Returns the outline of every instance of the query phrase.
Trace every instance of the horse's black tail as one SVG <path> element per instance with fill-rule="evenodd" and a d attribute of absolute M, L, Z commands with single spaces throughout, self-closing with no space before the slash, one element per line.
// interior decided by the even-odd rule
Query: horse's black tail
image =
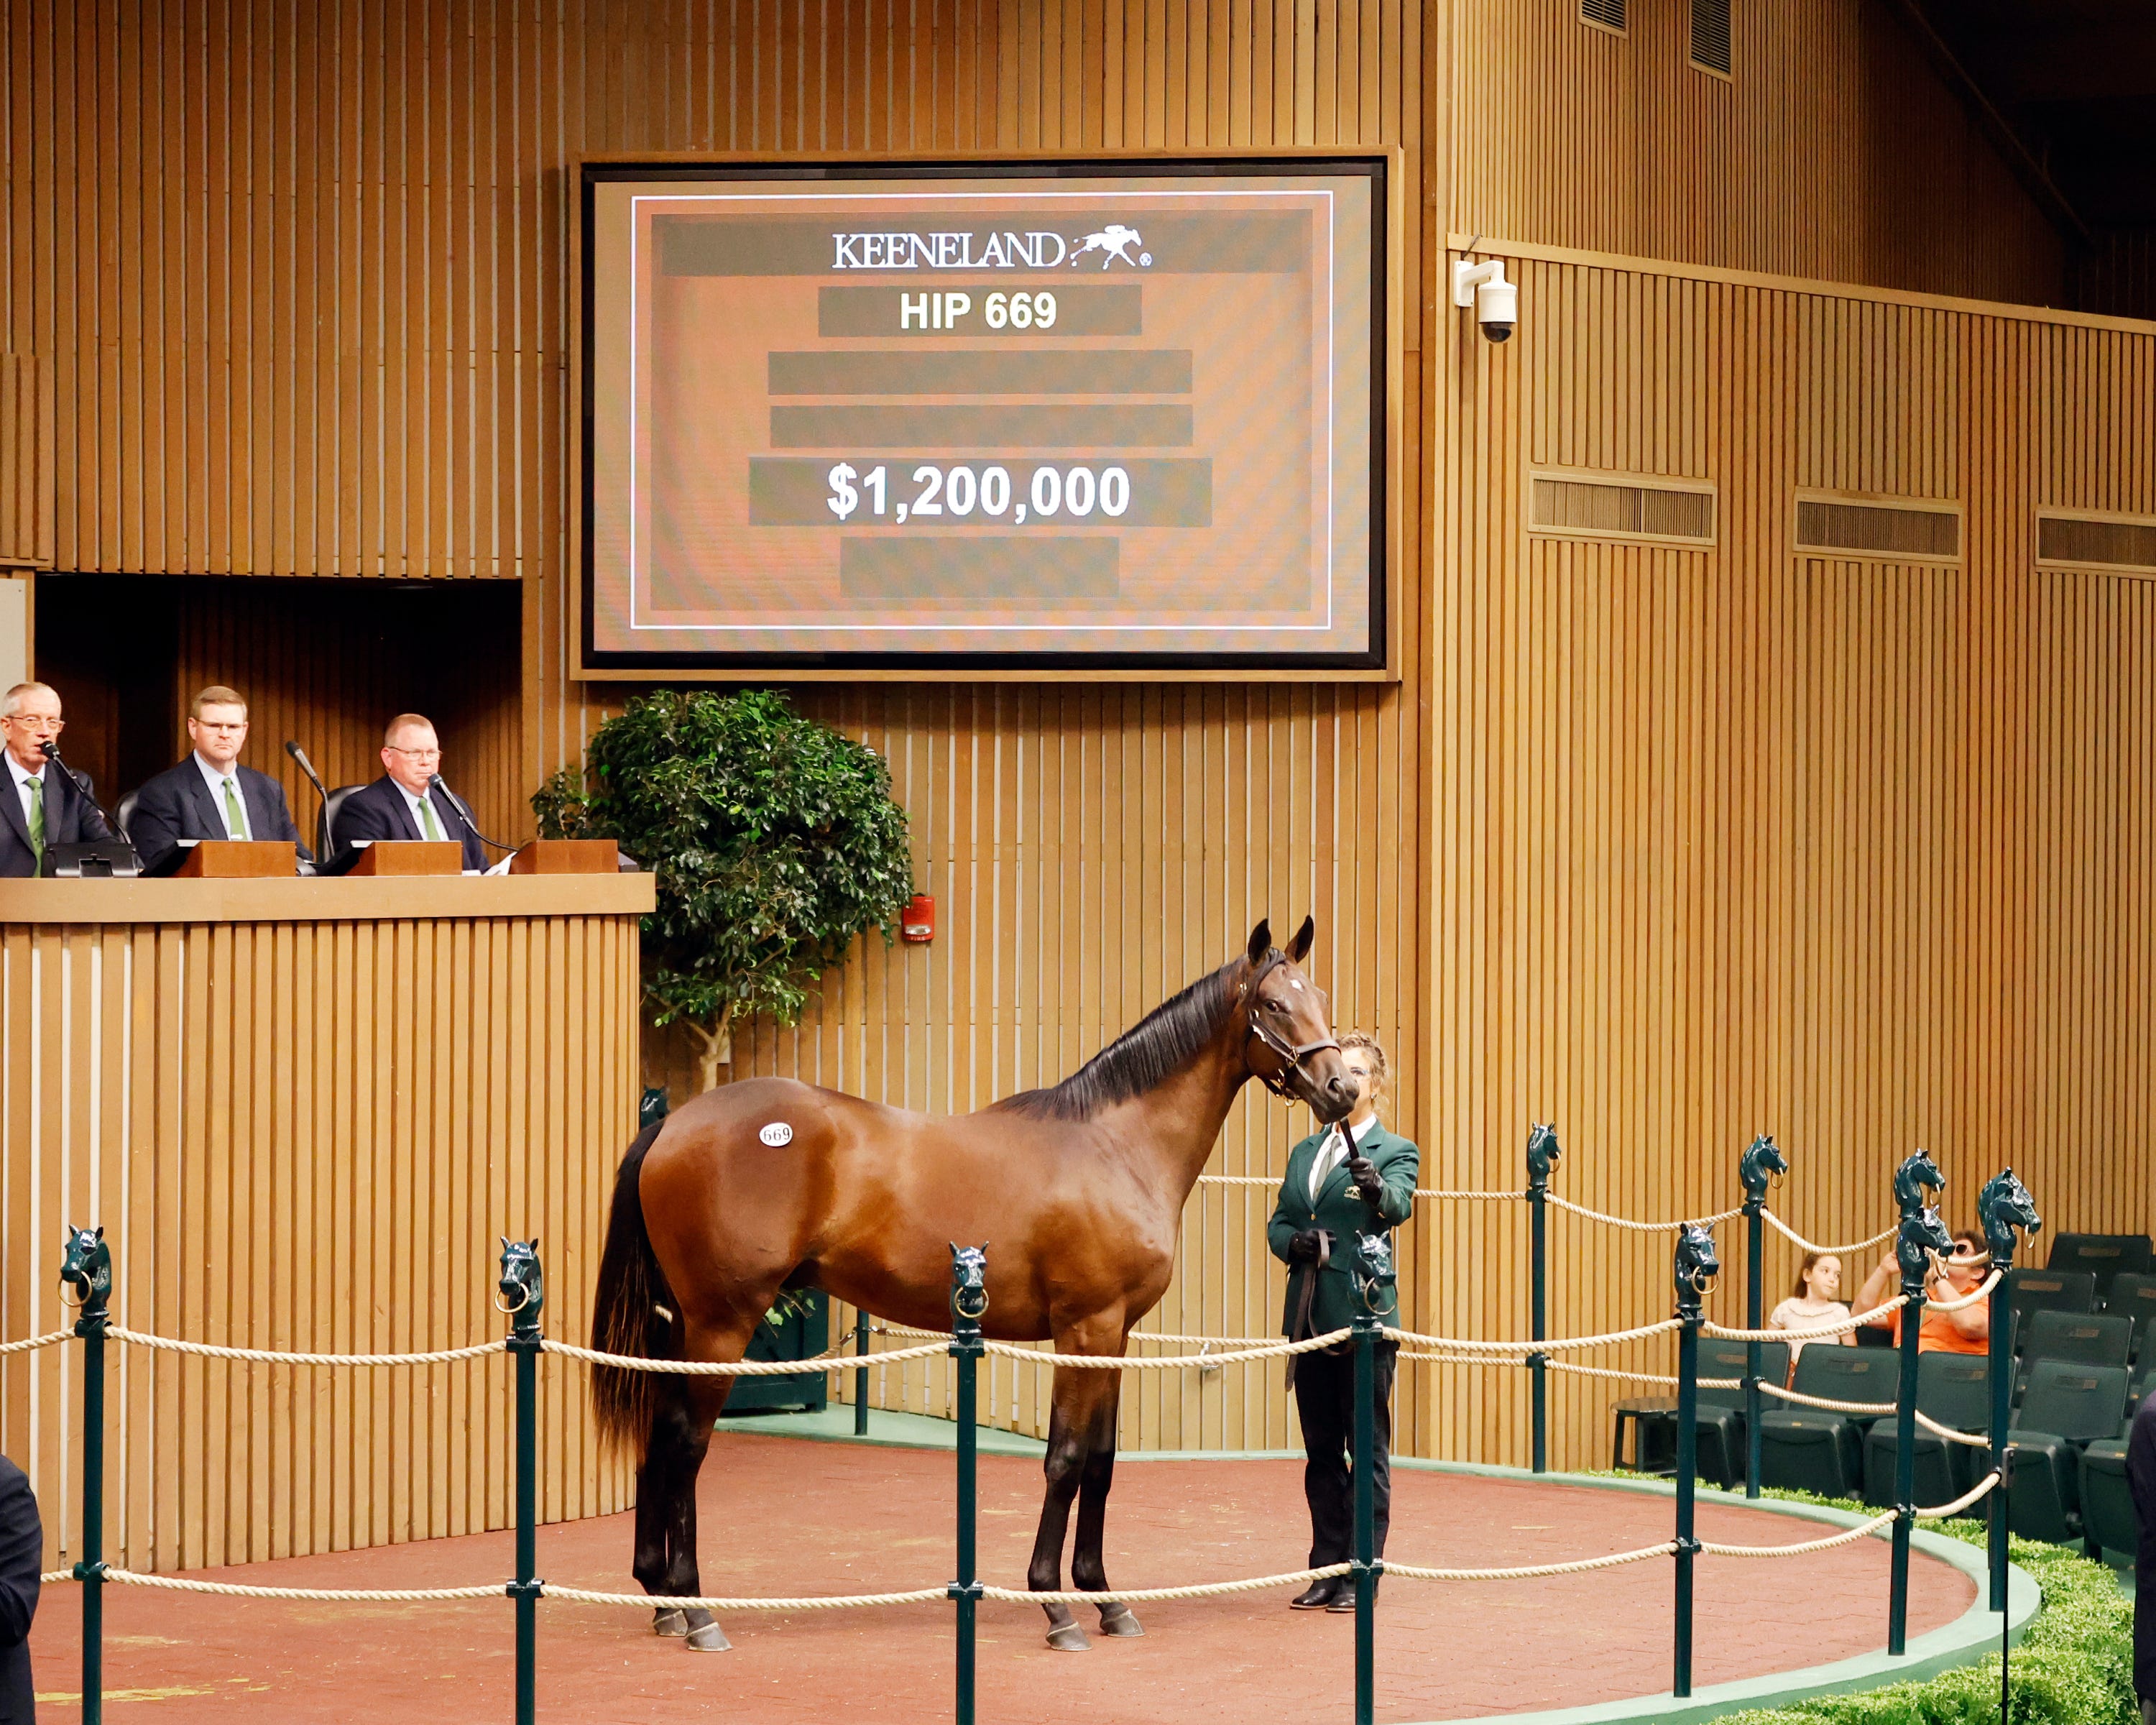
<path fill-rule="evenodd" d="M 591 1343 L 594 1350 L 629 1357 L 650 1358 L 654 1306 L 670 1303 L 672 1297 L 650 1245 L 638 1189 L 643 1160 L 661 1129 L 663 1120 L 646 1127 L 631 1144 L 619 1169 L 598 1276 Z M 603 1443 L 632 1449 L 641 1461 L 649 1437 L 660 1382 L 657 1373 L 594 1365 L 592 1375 L 593 1404 Z"/>

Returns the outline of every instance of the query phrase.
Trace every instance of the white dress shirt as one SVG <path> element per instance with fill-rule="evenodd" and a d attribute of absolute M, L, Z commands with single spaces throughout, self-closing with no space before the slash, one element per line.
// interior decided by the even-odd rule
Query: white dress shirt
<path fill-rule="evenodd" d="M 229 839 L 245 840 L 250 839 L 244 789 L 237 779 L 237 762 L 229 773 L 219 770 L 196 751 L 192 757 L 207 783 L 213 806 Z M 223 790 L 228 778 L 231 781 L 240 812 L 240 829 L 233 831 Z"/>
<path fill-rule="evenodd" d="M 416 832 L 423 840 L 427 837 L 427 821 L 421 809 L 423 795 L 413 792 L 393 778 L 392 782 L 405 801 Z M 437 829 L 442 839 L 449 839 L 452 836 L 439 805 L 431 805 Z"/>
<path fill-rule="evenodd" d="M 27 826 L 32 819 L 33 798 L 39 794 L 42 788 L 42 779 L 33 775 L 9 752 L 6 757 L 8 767 L 14 784 Z"/>
<path fill-rule="evenodd" d="M 1348 1129 L 1337 1123 L 1313 1160 L 1309 1183 L 1309 1194 L 1312 1203 L 1315 1204 L 1323 1184 L 1332 1171 L 1348 1158 L 1348 1149 L 1344 1133 Z M 1351 1130 L 1354 1144 L 1358 1148 L 1378 1122 L 1374 1112 L 1370 1118 Z"/>

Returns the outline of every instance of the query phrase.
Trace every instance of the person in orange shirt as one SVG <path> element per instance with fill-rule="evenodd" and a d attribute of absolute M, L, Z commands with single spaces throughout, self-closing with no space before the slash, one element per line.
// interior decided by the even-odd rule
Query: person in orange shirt
<path fill-rule="evenodd" d="M 1917 1342 L 1920 1352 L 1938 1351 L 1976 1355 L 1987 1354 L 1989 1344 L 1989 1301 L 1981 1301 L 1953 1312 L 1925 1312 Z M 1948 1301 L 1967 1296 L 1981 1282 L 1989 1266 L 1989 1255 L 1980 1237 L 1970 1230 L 1953 1233 L 1954 1250 L 1942 1266 L 1935 1264 L 1926 1277 L 1925 1295 L 1928 1301 Z M 1871 1310 L 1892 1297 L 1899 1290 L 1899 1267 L 1891 1251 L 1868 1276 L 1855 1302 L 1857 1311 Z M 1900 1339 L 1902 1312 L 1897 1309 L 1885 1325 L 1897 1346 Z"/>

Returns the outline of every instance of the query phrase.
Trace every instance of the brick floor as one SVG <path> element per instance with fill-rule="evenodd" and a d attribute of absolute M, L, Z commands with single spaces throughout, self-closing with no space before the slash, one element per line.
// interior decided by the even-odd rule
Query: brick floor
<path fill-rule="evenodd" d="M 510 1604 L 365 1607 L 248 1602 L 107 1589 L 107 1717 L 165 1725 L 506 1718 L 512 1679 Z M 948 1606 L 726 1618 L 732 1653 L 700 1656 L 649 1635 L 642 1614 L 546 1601 L 540 1608 L 540 1718 L 549 1721 L 751 1721 L 764 1725 L 906 1725 L 950 1717 L 952 1646 Z M 1072 1719 L 1096 1725 L 1343 1717 L 1352 1694 L 1352 1618 L 1287 1612 L 1284 1596 L 1248 1595 L 1140 1608 L 1148 1635 L 1073 1656 L 1046 1650 L 1036 1607 L 986 1606 L 978 1658 L 983 1725 Z M 1656 1692 L 1670 1683 L 1672 1565 L 1659 1559 L 1616 1571 L 1523 1584 L 1388 1584 L 1379 1607 L 1378 1717 L 1391 1722 L 1490 1715 Z M 706 1588 L 747 1594 L 896 1589 L 944 1582 L 952 1568 L 952 1466 L 948 1454 L 814 1443 L 726 1430 L 715 1443 L 701 1484 Z M 1110 1516 L 1110 1576 L 1130 1586 L 1161 1585 L 1287 1570 L 1303 1562 L 1307 1533 L 1297 1465 L 1278 1461 L 1127 1463 L 1118 1473 Z M 1697 1681 L 1701 1685 L 1845 1656 L 1883 1645 L 1888 1551 L 1872 1542 L 1780 1563 L 1705 1558 L 1700 1566 Z M 1655 1543 L 1671 1533 L 1667 1501 L 1635 1494 L 1430 1472 L 1397 1472 L 1392 1555 L 1404 1561 L 1459 1567 L 1559 1560 Z M 441 1586 L 508 1574 L 510 1536 L 492 1534 L 204 1573 L 264 1584 Z M 980 1551 L 986 1579 L 1020 1586 L 1040 1497 L 1037 1462 L 983 1457 Z M 540 1531 L 541 1574 L 588 1587 L 629 1590 L 629 1520 L 619 1516 Z M 79 1718 L 78 1592 L 49 1589 L 33 1635 L 42 1719 Z M 1952 1620 L 1974 1597 L 1967 1577 L 1919 1555 L 1910 1613 L 1912 1635 Z M 1701 1511 L 1702 1536 L 1733 1543 L 1795 1543 L 1819 1529 L 1784 1516 L 1714 1506 Z"/>

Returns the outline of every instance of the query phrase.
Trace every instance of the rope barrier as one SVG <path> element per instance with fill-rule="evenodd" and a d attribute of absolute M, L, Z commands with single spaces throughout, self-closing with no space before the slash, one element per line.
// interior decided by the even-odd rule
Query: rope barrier
<path fill-rule="evenodd" d="M 1899 1229 L 1898 1221 L 1879 1233 L 1865 1240 L 1839 1245 L 1817 1244 L 1808 1240 L 1781 1220 L 1771 1209 L 1762 1205 L 1762 1215 L 1766 1222 L 1804 1250 L 1838 1256 L 1863 1250 L 1891 1239 Z"/>
<path fill-rule="evenodd" d="M 1546 1201 L 1553 1207 L 1631 1231 L 1656 1233 L 1670 1231 L 1688 1224 L 1709 1225 L 1741 1215 L 1741 1207 L 1703 1216 L 1652 1223 L 1637 1221 L 1600 1212 L 1552 1194 L 1548 1194 Z"/>
<path fill-rule="evenodd" d="M 594 1591 L 543 1581 L 539 1587 L 542 1596 L 585 1604 L 680 1609 L 697 1609 L 714 1611 L 835 1609 L 937 1602 L 950 1599 L 947 1585 L 886 1594 L 766 1598 L 632 1594 Z"/>
<path fill-rule="evenodd" d="M 1856 1542 L 1886 1527 L 1897 1519 L 1896 1512 L 1889 1511 L 1859 1526 L 1830 1537 L 1784 1545 L 1764 1546 L 1740 1546 L 1707 1541 L 1699 1542 L 1702 1553 L 1732 1558 L 1783 1558 L 1825 1551 Z"/>
<path fill-rule="evenodd" d="M 1630 1330 L 1592 1337 L 1530 1340 L 1484 1341 L 1442 1337 L 1386 1327 L 1382 1333 L 1394 1342 L 1419 1343 L 1430 1348 L 1478 1353 L 1524 1355 L 1534 1353 L 1548 1353 L 1615 1344 L 1670 1332 L 1682 1327 L 1681 1321 L 1674 1317 Z"/>
<path fill-rule="evenodd" d="M 507 1351 L 506 1341 L 499 1339 L 458 1348 L 403 1354 L 334 1354 L 249 1349 L 164 1337 L 109 1324 L 105 1334 L 122 1342 L 153 1349 L 244 1362 L 276 1364 L 362 1368 L 447 1363 Z"/>
<path fill-rule="evenodd" d="M 69 1567 L 49 1572 L 41 1572 L 39 1578 L 41 1586 L 71 1581 L 76 1579 L 73 1568 Z"/>
<path fill-rule="evenodd" d="M 1520 1191 L 1454 1190 L 1417 1188 L 1414 1194 L 1414 1198 L 1436 1200 L 1526 1201 L 1526 1193 Z M 1278 1189 L 1285 1178 L 1284 1175 L 1200 1175 L 1198 1183 L 1228 1187 Z"/>
<path fill-rule="evenodd" d="M 1717 1339 L 1770 1342 L 1794 1340 L 1817 1340 L 1846 1334 L 1867 1325 L 1878 1322 L 1905 1304 L 1907 1296 L 1897 1295 L 1881 1306 L 1833 1323 L 1782 1329 L 1749 1329 L 1727 1327 L 1710 1321 L 1702 1323 L 1702 1333 Z"/>
<path fill-rule="evenodd" d="M 1940 1519 L 1954 1516 L 1972 1507 L 2000 1483 L 2000 1475 L 1995 1471 L 1988 1475 L 1968 1492 L 1949 1503 L 1929 1508 L 1918 1507 L 1913 1512 L 1916 1520 Z"/>
<path fill-rule="evenodd" d="M 1819 1397 L 1762 1382 L 1759 1386 L 1762 1392 L 1787 1401 L 1822 1409 L 1861 1415 L 1886 1415 L 1893 1414 L 1897 1407 L 1895 1403 L 1877 1404 L 1841 1401 Z"/>
<path fill-rule="evenodd" d="M 362 1603 L 429 1603 L 504 1598 L 507 1588 L 503 1582 L 458 1588 L 395 1589 L 336 1589 L 267 1587 L 206 1581 L 190 1578 L 149 1574 L 109 1566 L 103 1570 L 104 1580 L 170 1590 L 243 1598 Z"/>
<path fill-rule="evenodd" d="M 620 1369 L 691 1376 L 781 1376 L 838 1370 L 853 1370 L 863 1366 L 947 1355 L 947 1342 L 869 1355 L 835 1355 L 814 1360 L 758 1362 L 693 1362 L 615 1355 L 548 1338 L 541 1343 L 543 1352 Z"/>
<path fill-rule="evenodd" d="M 1387 1559 L 1382 1565 L 1383 1574 L 1401 1575 L 1409 1579 L 1435 1581 L 1469 1581 L 1523 1579 L 1578 1574 L 1613 1568 L 1646 1559 L 1674 1554 L 1678 1548 L 1674 1541 L 1597 1558 L 1553 1563 L 1481 1569 L 1438 1568 L 1397 1563 Z"/>
<path fill-rule="evenodd" d="M 1278 1341 L 1260 1347 L 1240 1349 L 1209 1356 L 1181 1356 L 1132 1358 L 1122 1356 L 1095 1356 L 1042 1353 L 995 1341 L 984 1343 L 987 1353 L 1061 1368 L 1128 1370 L 1171 1369 L 1189 1365 L 1220 1366 L 1263 1358 L 1297 1355 L 1335 1346 L 1351 1338 L 1352 1331 L 1343 1328 L 1297 1342 Z"/>
<path fill-rule="evenodd" d="M 1617 1368 L 1594 1367 L 1560 1360 L 1549 1360 L 1545 1363 L 1548 1369 L 1585 1376 L 1614 1379 L 1645 1382 L 1670 1386 L 1677 1386 L 1681 1380 L 1675 1375 L 1654 1373 Z M 1743 1378 L 1700 1377 L 1696 1381 L 1699 1388 L 1735 1389 L 1743 1388 Z"/>
<path fill-rule="evenodd" d="M 74 1338 L 74 1332 L 71 1329 L 65 1329 L 9 1343 L 0 1343 L 0 1356 L 39 1349 Z"/>
<path fill-rule="evenodd" d="M 1933 1312 L 1950 1313 L 1966 1309 L 1984 1301 L 2003 1278 L 2000 1271 L 1994 1268 L 1979 1285 L 1968 1294 L 1953 1301 L 1925 1301 L 1924 1310 Z"/>
<path fill-rule="evenodd" d="M 1060 1590 L 1047 1591 L 1017 1590 L 984 1584 L 982 1597 L 1008 1603 L 1031 1604 L 1096 1604 L 1115 1601 L 1123 1603 L 1151 1603 L 1240 1594 L 1285 1587 L 1346 1575 L 1353 1571 L 1351 1563 L 1342 1563 L 1232 1582 L 1115 1591 Z"/>

